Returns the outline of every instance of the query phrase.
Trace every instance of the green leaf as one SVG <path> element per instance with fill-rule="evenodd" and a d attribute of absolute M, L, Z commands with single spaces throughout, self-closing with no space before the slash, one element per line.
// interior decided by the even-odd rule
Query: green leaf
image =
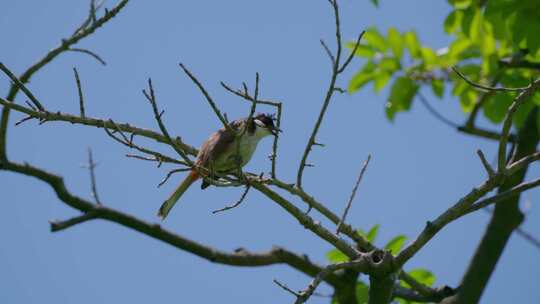
<path fill-rule="evenodd" d="M 372 81 L 375 75 L 371 72 L 368 72 L 360 71 L 356 74 L 355 74 L 349 83 L 349 85 L 348 89 L 349 93 L 353 93 L 353 92 L 357 91 L 369 82 Z"/>
<path fill-rule="evenodd" d="M 421 57 L 420 51 L 421 47 L 421 45 L 419 41 L 415 32 L 409 31 L 411 32 L 406 32 L 403 36 L 404 41 L 407 48 L 408 49 L 411 56 L 412 57 L 416 59 Z"/>
<path fill-rule="evenodd" d="M 419 282 L 423 284 L 428 286 L 432 286 L 434 283 L 436 279 L 435 275 L 430 271 L 426 269 L 422 268 L 418 268 L 410 271 L 407 273 Z"/>
<path fill-rule="evenodd" d="M 326 255 L 327 259 L 332 263 L 336 263 L 348 261 L 349 259 L 346 255 L 337 249 L 333 249 L 326 253 Z"/>
<path fill-rule="evenodd" d="M 368 303 L 368 299 L 369 287 L 364 283 L 360 281 L 358 281 L 356 287 L 356 295 L 357 303 L 360 304 L 366 304 Z"/>
<path fill-rule="evenodd" d="M 392 86 L 389 98 L 386 105 L 386 114 L 388 119 L 392 120 L 397 112 L 409 110 L 413 99 L 416 94 L 418 89 L 418 85 L 414 81 L 409 78 L 401 76 L 401 77 L 396 78 Z"/>
<path fill-rule="evenodd" d="M 380 6 L 379 5 L 379 1 L 377 0 L 370 0 L 372 4 L 376 7 Z"/>
<path fill-rule="evenodd" d="M 448 2 L 457 9 L 464 9 L 470 6 L 472 1 L 473 0 L 449 0 Z"/>
<path fill-rule="evenodd" d="M 393 255 L 397 255 L 404 244 L 407 239 L 407 237 L 403 235 L 398 235 L 392 239 L 386 244 L 385 249 L 389 250 Z"/>
<path fill-rule="evenodd" d="M 398 60 L 395 59 L 397 58 L 388 58 L 388 57 L 380 60 L 379 64 L 378 64 L 380 69 L 384 71 L 392 73 L 400 69 L 400 64 Z"/>
<path fill-rule="evenodd" d="M 373 87 L 375 91 L 376 92 L 380 92 L 388 82 L 390 80 L 391 76 L 391 74 L 386 72 L 381 72 L 377 74 L 376 74 L 374 78 L 374 83 Z"/>
<path fill-rule="evenodd" d="M 471 112 L 477 99 L 477 92 L 469 87 L 467 87 L 467 88 L 460 96 L 460 103 L 462 110 L 466 113 L 467 113 Z"/>
<path fill-rule="evenodd" d="M 522 128 L 524 125 L 527 118 L 529 114 L 536 105 L 535 105 L 533 101 L 529 99 L 520 106 L 516 111 L 513 118 L 513 122 L 517 127 L 518 128 Z"/>
<path fill-rule="evenodd" d="M 388 30 L 388 42 L 393 53 L 398 60 L 400 60 L 403 54 L 404 43 L 400 33 L 398 32 L 396 28 L 392 27 Z"/>
<path fill-rule="evenodd" d="M 498 93 L 484 102 L 483 109 L 484 114 L 491 122 L 496 123 L 500 123 L 504 118 L 509 107 L 512 102 L 514 97 L 509 94 L 505 93 Z"/>
<path fill-rule="evenodd" d="M 430 67 L 436 64 L 437 60 L 437 56 L 435 52 L 430 48 L 426 47 L 422 47 L 421 49 L 421 53 L 422 57 L 424 60 L 424 64 L 428 67 Z"/>
<path fill-rule="evenodd" d="M 349 93 L 352 93 L 358 90 L 369 82 L 372 81 L 376 74 L 374 72 L 377 66 L 371 61 L 368 61 L 361 70 L 356 73 L 351 80 L 350 80 L 348 89 Z"/>
<path fill-rule="evenodd" d="M 367 41 L 367 44 L 373 47 L 379 51 L 384 52 L 389 48 L 385 39 L 379 32 L 375 27 L 370 27 L 366 32 L 363 37 L 364 40 Z"/>
<path fill-rule="evenodd" d="M 434 79 L 431 83 L 431 87 L 433 91 L 434 94 L 440 98 L 442 98 L 444 94 L 444 81 L 440 79 Z"/>
<path fill-rule="evenodd" d="M 366 236 L 367 240 L 371 243 L 373 243 L 375 240 L 379 230 L 380 226 L 379 224 L 376 224 L 371 227 Z"/>
<path fill-rule="evenodd" d="M 363 44 L 359 44 L 355 52 L 355 56 L 366 58 L 371 58 L 377 54 L 377 50 L 371 46 Z M 346 46 L 348 48 L 352 51 L 354 48 L 356 44 L 356 42 L 348 42 L 347 41 Z"/>
<path fill-rule="evenodd" d="M 447 16 L 444 22 L 444 29 L 446 33 L 450 34 L 458 31 L 463 17 L 463 11 L 459 10 L 454 10 Z"/>

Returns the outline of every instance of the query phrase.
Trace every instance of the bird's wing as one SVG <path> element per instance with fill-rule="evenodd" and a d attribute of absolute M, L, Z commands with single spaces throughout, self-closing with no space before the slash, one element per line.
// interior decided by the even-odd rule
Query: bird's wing
<path fill-rule="evenodd" d="M 197 157 L 197 165 L 210 169 L 210 168 L 217 157 L 224 154 L 231 146 L 235 138 L 235 134 L 233 134 L 225 128 L 221 128 L 221 129 L 211 135 L 204 143 L 201 147 L 199 153 Z M 241 126 L 244 120 L 235 120 L 230 124 L 233 129 L 238 130 Z"/>

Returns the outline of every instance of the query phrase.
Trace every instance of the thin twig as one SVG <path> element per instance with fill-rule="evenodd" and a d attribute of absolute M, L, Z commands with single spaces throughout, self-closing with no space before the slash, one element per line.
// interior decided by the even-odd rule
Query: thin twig
<path fill-rule="evenodd" d="M 362 31 L 358 36 L 358 37 L 352 50 L 348 57 L 343 64 L 338 70 L 338 73 L 342 73 L 347 67 L 350 63 L 354 57 L 357 50 L 360 44 L 362 38 L 365 33 L 365 31 Z"/>
<path fill-rule="evenodd" d="M 468 214 L 485 207 L 502 201 L 508 198 L 518 195 L 526 190 L 540 186 L 540 179 L 537 179 L 530 182 L 525 182 L 518 185 L 508 190 L 493 196 L 477 202 L 473 205 L 468 208 L 463 215 Z"/>
<path fill-rule="evenodd" d="M 172 175 L 179 172 L 183 172 L 191 170 L 191 168 L 181 168 L 177 169 L 174 169 L 168 172 L 165 178 L 159 183 L 157 187 L 159 188 L 160 187 L 166 183 Z"/>
<path fill-rule="evenodd" d="M 335 55 L 332 55 L 325 43 L 321 42 L 326 51 L 330 54 L 333 59 L 331 79 L 322 104 L 321 109 L 305 148 L 298 168 L 296 181 L 296 185 L 298 188 L 302 188 L 302 181 L 304 169 L 309 166 L 307 162 L 308 156 L 311 151 L 313 146 L 316 142 L 316 137 L 323 120 L 328 107 L 335 91 L 335 88 L 338 75 L 343 71 L 350 61 L 348 58 L 343 66 L 341 66 L 342 47 L 340 21 L 339 9 L 337 0 L 331 0 L 329 2 L 333 8 L 335 24 L 335 29 L 336 45 L 337 49 Z M 361 33 L 358 38 L 361 39 L 363 33 Z M 307 212 L 311 210 L 310 206 Z"/>
<path fill-rule="evenodd" d="M 7 108 L 12 109 L 18 112 L 23 113 L 41 120 L 52 121 L 62 121 L 69 122 L 73 124 L 78 124 L 96 127 L 99 128 L 119 129 L 126 132 L 154 140 L 160 142 L 169 144 L 169 140 L 163 135 L 154 131 L 133 126 L 128 123 L 119 123 L 115 124 L 111 119 L 101 119 L 89 117 L 83 118 L 82 117 L 60 112 L 38 111 L 14 103 L 0 97 L 0 104 Z M 178 136 L 173 140 L 181 149 L 190 155 L 196 156 L 198 152 L 197 149 L 184 143 Z"/>
<path fill-rule="evenodd" d="M 0 70 L 2 70 L 11 80 L 30 100 L 33 104 L 39 111 L 43 111 L 45 110 L 43 106 L 42 105 L 32 93 L 17 76 L 15 76 L 1 61 L 0 64 Z"/>
<path fill-rule="evenodd" d="M 350 197 L 347 204 L 342 216 L 338 224 L 337 223 L 336 234 L 340 235 L 339 234 L 342 226 L 345 221 L 347 215 L 354 199 L 356 195 L 357 190 L 365 172 L 371 158 L 371 154 L 369 154 L 367 158 L 363 164 Z"/>
<path fill-rule="evenodd" d="M 182 157 L 184 161 L 192 166 L 192 162 L 189 158 L 184 150 L 173 141 L 168 132 L 162 120 L 163 111 L 160 112 L 158 108 L 156 99 L 155 94 L 152 83 L 151 78 L 148 78 L 148 85 L 149 93 L 144 89 L 142 90 L 143 94 L 149 102 L 151 104 L 155 119 L 156 120 L 161 131 L 163 135 L 167 140 L 169 145 Z"/>
<path fill-rule="evenodd" d="M 90 175 L 92 195 L 97 205 L 102 205 L 102 204 L 99 198 L 97 189 L 95 171 L 96 164 L 93 159 L 92 152 L 91 148 L 89 146 L 88 151 L 88 167 Z"/>
<path fill-rule="evenodd" d="M 233 204 L 232 205 L 223 207 L 223 208 L 212 211 L 212 214 L 214 214 L 232 209 L 237 207 L 243 202 L 247 195 L 251 187 L 249 184 L 247 185 L 246 185 L 245 189 L 239 200 Z"/>
<path fill-rule="evenodd" d="M 74 67 L 73 69 L 77 87 L 78 91 L 79 101 L 80 112 L 80 116 L 83 118 L 85 118 L 85 112 L 84 99 L 79 76 L 77 69 Z"/>
<path fill-rule="evenodd" d="M 499 87 L 495 87 L 479 84 L 474 82 L 468 78 L 463 74 L 454 66 L 452 69 L 457 75 L 470 85 L 476 88 L 481 89 L 487 91 L 508 92 L 520 92 L 526 90 L 530 88 L 530 85 L 526 87 L 515 88 Z"/>
<path fill-rule="evenodd" d="M 433 116 L 440 121 L 449 126 L 456 129 L 460 127 L 460 125 L 452 121 L 445 117 L 441 114 L 431 105 L 427 99 L 421 92 L 417 92 L 417 95 L 420 101 Z"/>
<path fill-rule="evenodd" d="M 88 55 L 92 57 L 105 67 L 107 64 L 105 60 L 103 60 L 101 56 L 100 56 L 96 53 L 87 49 L 79 48 L 69 48 L 68 51 L 83 53 Z"/>
<path fill-rule="evenodd" d="M 518 107 L 526 101 L 540 86 L 540 78 L 531 83 L 526 89 L 521 91 L 516 97 L 508 109 L 504 120 L 501 134 L 501 138 L 499 142 L 498 153 L 498 172 L 504 172 L 506 165 L 506 151 L 508 139 L 513 119 L 513 114 L 517 111 Z"/>
<path fill-rule="evenodd" d="M 488 176 L 493 177 L 491 176 L 495 175 L 495 171 L 494 170 L 486 159 L 484 154 L 481 149 L 478 149 L 477 152 L 478 155 L 481 161 L 481 162 L 485 169 L 488 174 Z"/>
<path fill-rule="evenodd" d="M 179 65 L 183 70 L 188 77 L 193 81 L 202 93 L 206 99 L 216 115 L 223 125 L 225 129 L 232 133 L 230 134 L 234 134 L 236 133 L 232 128 L 227 122 L 218 107 L 200 81 L 181 63 L 179 63 Z"/>
<path fill-rule="evenodd" d="M 300 295 L 299 293 L 294 291 L 291 289 L 286 285 L 280 282 L 276 279 L 273 279 L 273 282 L 281 288 L 297 297 L 300 297 Z"/>
<path fill-rule="evenodd" d="M 87 221 L 92 220 L 97 218 L 97 213 L 95 212 L 90 211 L 90 212 L 83 213 L 82 215 L 74 217 L 64 221 L 55 220 L 49 221 L 50 224 L 50 228 L 51 232 L 55 232 L 63 230 L 73 226 Z"/>

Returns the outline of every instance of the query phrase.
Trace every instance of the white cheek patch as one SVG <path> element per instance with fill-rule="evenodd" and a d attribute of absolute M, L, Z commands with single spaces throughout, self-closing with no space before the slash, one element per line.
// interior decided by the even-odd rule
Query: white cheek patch
<path fill-rule="evenodd" d="M 258 126 L 262 128 L 266 128 L 265 124 L 261 121 L 257 119 L 254 120 L 254 121 Z"/>

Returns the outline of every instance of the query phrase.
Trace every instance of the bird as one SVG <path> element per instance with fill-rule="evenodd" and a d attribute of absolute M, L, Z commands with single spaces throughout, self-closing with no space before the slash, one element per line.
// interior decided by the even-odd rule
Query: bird
<path fill-rule="evenodd" d="M 215 173 L 226 174 L 246 165 L 250 160 L 260 140 L 270 135 L 277 136 L 281 130 L 273 124 L 275 119 L 272 114 L 262 113 L 258 113 L 252 117 L 242 118 L 229 123 L 230 128 L 223 127 L 209 136 L 207 140 L 202 144 L 193 167 L 183 181 L 160 207 L 157 215 L 163 220 L 166 218 L 170 211 L 189 187 L 203 175 L 211 176 Z M 201 185 L 201 189 L 207 188 L 210 184 L 204 179 Z"/>

